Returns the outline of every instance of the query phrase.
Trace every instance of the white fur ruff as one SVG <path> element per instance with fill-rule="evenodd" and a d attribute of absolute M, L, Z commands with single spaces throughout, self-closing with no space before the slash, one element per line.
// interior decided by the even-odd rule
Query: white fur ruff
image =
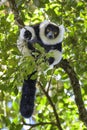
<path fill-rule="evenodd" d="M 39 34 L 41 39 L 44 44 L 49 45 L 55 45 L 61 42 L 62 42 L 64 35 L 65 30 L 63 25 L 60 25 L 59 28 L 59 35 L 54 39 L 50 39 L 45 36 L 45 29 L 47 26 L 48 25 L 51 23 L 52 24 L 56 26 L 56 24 L 52 23 L 49 21 L 46 20 L 40 24 L 40 33 Z"/>
<path fill-rule="evenodd" d="M 45 72 L 44 70 L 44 74 L 46 74 L 48 70 L 53 69 L 53 67 L 59 63 L 61 61 L 62 57 L 62 52 L 61 52 L 57 50 L 51 50 L 50 53 L 52 52 L 52 58 L 53 56 L 55 60 L 54 61 L 49 67 Z M 49 52 L 48 51 L 48 53 L 49 53 Z"/>
<path fill-rule="evenodd" d="M 62 58 L 62 52 L 61 52 L 57 50 L 51 50 L 50 53 L 52 52 L 52 58 L 53 56 L 55 60 L 54 61 L 50 66 L 51 67 L 59 63 Z"/>
<path fill-rule="evenodd" d="M 27 44 L 24 40 L 20 38 L 20 35 L 17 41 L 17 46 L 20 52 L 25 56 L 30 56 L 31 54 L 31 50 L 29 50 Z"/>
<path fill-rule="evenodd" d="M 31 40 L 35 38 L 35 32 L 33 28 L 29 26 L 26 26 L 20 30 L 20 38 L 24 40 L 25 40 L 24 35 L 25 31 L 27 30 L 31 32 L 32 36 Z"/>
<path fill-rule="evenodd" d="M 20 34 L 18 39 L 17 42 L 17 46 L 20 52 L 25 56 L 30 56 L 31 54 L 31 50 L 28 49 L 27 42 L 25 40 L 27 39 L 24 38 L 24 34 L 26 30 L 29 30 L 32 34 L 32 38 L 29 40 L 33 40 L 35 37 L 35 32 L 33 28 L 28 26 L 26 26 L 20 30 Z"/>

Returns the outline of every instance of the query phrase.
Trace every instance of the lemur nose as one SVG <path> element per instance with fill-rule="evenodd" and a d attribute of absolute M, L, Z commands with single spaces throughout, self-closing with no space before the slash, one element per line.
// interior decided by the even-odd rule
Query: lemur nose
<path fill-rule="evenodd" d="M 54 37 L 51 35 L 49 35 L 49 39 L 52 39 Z"/>
<path fill-rule="evenodd" d="M 49 40 L 50 39 L 54 38 L 54 36 L 52 31 L 50 31 L 47 36 L 48 36 Z"/>

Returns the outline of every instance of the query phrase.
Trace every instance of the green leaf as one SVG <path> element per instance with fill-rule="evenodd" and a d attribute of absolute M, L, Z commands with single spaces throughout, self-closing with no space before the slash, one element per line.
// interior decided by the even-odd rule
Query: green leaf
<path fill-rule="evenodd" d="M 18 107 L 19 109 L 18 104 L 16 101 L 13 101 L 12 105 L 14 110 L 17 111 L 18 111 Z"/>

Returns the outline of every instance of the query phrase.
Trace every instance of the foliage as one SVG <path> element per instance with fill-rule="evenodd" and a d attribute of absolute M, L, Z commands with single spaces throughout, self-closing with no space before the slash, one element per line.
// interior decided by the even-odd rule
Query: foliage
<path fill-rule="evenodd" d="M 20 18 L 22 19 L 24 23 L 28 25 L 37 23 L 42 21 L 45 19 L 49 19 L 57 24 L 64 24 L 65 28 L 66 28 L 65 37 L 63 44 L 63 58 L 68 60 L 70 64 L 74 69 L 79 79 L 80 87 L 81 85 L 82 96 L 84 100 L 85 107 L 87 107 L 87 78 L 87 31 L 87 4 L 86 0 L 53 0 L 55 1 L 49 0 L 16 0 L 16 4 L 19 11 Z M 3 3 L 3 1 L 0 2 L 0 129 L 2 130 L 6 128 L 10 130 L 21 130 L 24 123 L 21 116 L 19 112 L 19 107 L 21 92 L 21 88 L 23 81 L 27 76 L 27 74 L 31 73 L 34 69 L 36 67 L 41 63 L 42 71 L 47 68 L 48 65 L 41 62 L 44 54 L 45 55 L 43 50 L 40 50 L 43 52 L 42 57 L 38 60 L 37 65 L 32 57 L 23 57 L 20 53 L 17 48 L 16 43 L 19 33 L 19 29 L 17 24 L 15 21 L 15 14 L 11 11 L 11 7 L 8 0 Z M 65 130 L 71 130 L 69 129 L 76 130 L 74 129 L 86 130 L 84 123 L 79 120 L 79 115 L 77 107 L 75 103 L 74 96 L 75 96 L 73 92 L 69 77 L 61 67 L 53 69 L 53 71 L 49 70 L 47 74 L 42 73 L 40 76 L 40 81 L 43 89 L 46 85 L 48 81 L 53 86 L 48 88 L 50 98 L 53 103 L 59 116 L 62 128 Z M 34 120 L 37 122 L 41 122 L 36 127 L 37 130 L 53 130 L 58 128 L 55 123 L 56 121 L 54 111 L 51 103 L 48 96 L 47 97 L 45 92 L 40 88 L 40 84 L 38 84 L 37 92 L 35 102 L 35 107 Z M 48 122 L 45 124 L 42 122 Z M 32 125 L 32 130 L 34 127 Z M 48 123 L 51 122 L 49 125 Z"/>

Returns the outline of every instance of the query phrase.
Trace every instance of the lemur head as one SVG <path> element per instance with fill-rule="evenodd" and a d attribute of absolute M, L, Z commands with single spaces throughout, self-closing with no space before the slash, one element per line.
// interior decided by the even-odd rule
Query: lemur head
<path fill-rule="evenodd" d="M 58 26 L 55 24 L 46 20 L 45 21 L 41 23 L 39 29 L 40 27 L 39 31 L 40 30 L 39 34 L 40 36 L 41 41 L 42 39 L 43 44 L 48 45 L 54 45 L 62 42 L 64 34 L 64 29 L 63 25 Z"/>

